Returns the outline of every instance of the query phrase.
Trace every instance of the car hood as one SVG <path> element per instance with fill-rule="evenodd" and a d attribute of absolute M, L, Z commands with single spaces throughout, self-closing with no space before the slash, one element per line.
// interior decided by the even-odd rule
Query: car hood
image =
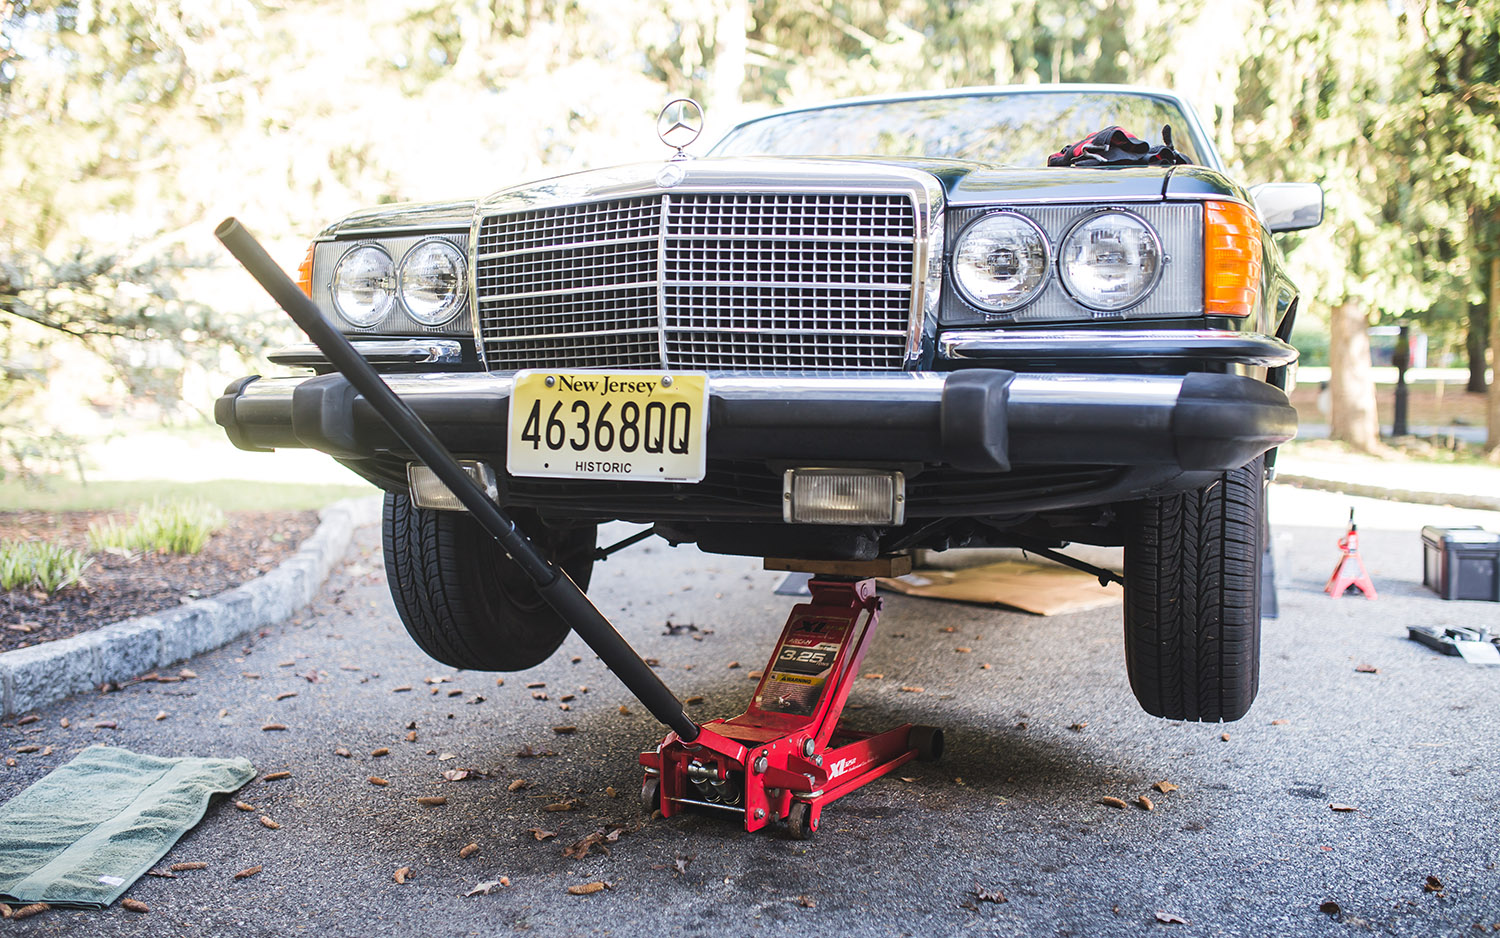
<path fill-rule="evenodd" d="M 818 188 L 877 184 L 882 175 L 925 186 L 953 207 L 1044 202 L 1140 202 L 1166 199 L 1227 197 L 1248 201 L 1242 189 L 1222 174 L 1199 166 L 1088 168 L 1060 167 L 1012 167 L 958 160 L 827 157 L 704 158 L 700 159 L 632 164 L 559 176 L 504 189 L 478 200 L 389 205 L 352 215 L 325 231 L 325 235 L 355 235 L 393 229 L 466 229 L 476 215 L 704 187 L 758 189 L 811 186 Z"/>

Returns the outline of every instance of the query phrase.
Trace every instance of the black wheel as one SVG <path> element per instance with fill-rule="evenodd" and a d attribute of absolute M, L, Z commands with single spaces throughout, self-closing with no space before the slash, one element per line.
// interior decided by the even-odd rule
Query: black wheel
<path fill-rule="evenodd" d="M 1124 630 L 1127 671 L 1134 694 L 1146 712 L 1163 718 L 1207 722 L 1238 720 L 1249 710 L 1258 690 L 1261 619 L 1260 570 L 1262 561 L 1263 461 L 1262 456 L 1203 489 L 1141 502 L 1126 534 Z"/>
<path fill-rule="evenodd" d="M 536 592 L 528 578 L 468 513 L 416 509 L 406 496 L 387 494 L 383 504 L 383 546 L 388 582 L 398 612 L 408 632 L 426 654 L 451 667 L 470 670 L 512 671 L 530 668 L 551 656 L 570 629 Z M 589 584 L 596 538 L 594 524 L 562 529 L 543 526 L 531 512 L 511 511 L 520 528 L 583 589 Z"/>
<path fill-rule="evenodd" d="M 786 819 L 788 837 L 797 840 L 808 840 L 813 836 L 814 830 L 810 819 L 811 815 L 810 805 L 804 802 L 793 801 Z"/>
<path fill-rule="evenodd" d="M 643 782 L 640 794 L 640 804 L 644 813 L 649 817 L 661 807 L 660 796 L 660 779 L 656 776 L 648 776 Z"/>
<path fill-rule="evenodd" d="M 916 750 L 917 754 L 916 758 L 920 761 L 929 762 L 936 761 L 941 758 L 944 747 L 944 737 L 942 729 L 937 727 L 924 725 L 913 725 L 909 732 L 908 747 Z"/>

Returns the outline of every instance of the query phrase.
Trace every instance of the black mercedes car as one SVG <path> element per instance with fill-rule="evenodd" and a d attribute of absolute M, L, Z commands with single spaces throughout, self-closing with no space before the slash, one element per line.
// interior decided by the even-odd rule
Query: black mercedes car
<path fill-rule="evenodd" d="M 1280 183 L 1246 189 L 1230 178 L 1193 110 L 1177 95 L 1128 87 L 1060 85 L 978 89 L 856 100 L 771 114 L 736 126 L 702 157 L 683 153 L 702 124 L 696 104 L 674 101 L 658 121 L 664 159 L 517 185 L 474 200 L 386 206 L 334 222 L 311 243 L 299 284 L 533 539 L 584 587 L 595 559 L 596 525 L 616 519 L 649 524 L 654 535 L 714 552 L 851 564 L 944 547 L 1124 545 L 1126 667 L 1144 709 L 1172 719 L 1235 720 L 1249 709 L 1258 683 L 1263 490 L 1276 447 L 1296 434 L 1285 388 L 1297 354 L 1287 342 L 1299 297 L 1271 234 L 1319 224 L 1323 206 L 1318 186 Z M 218 402 L 215 417 L 241 449 L 308 447 L 325 452 L 384 490 L 384 549 L 394 603 L 412 636 L 432 657 L 458 668 L 515 671 L 545 660 L 568 631 L 508 558 L 313 346 L 293 346 L 270 356 L 301 375 L 237 379 Z M 1076 147 L 1101 128 L 1124 128 L 1145 155 Z"/>

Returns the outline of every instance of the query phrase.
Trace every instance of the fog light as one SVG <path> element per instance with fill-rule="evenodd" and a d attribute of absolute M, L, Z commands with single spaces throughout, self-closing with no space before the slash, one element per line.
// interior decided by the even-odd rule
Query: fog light
<path fill-rule="evenodd" d="M 457 497 L 427 466 L 419 463 L 409 463 L 407 472 L 411 500 L 417 508 L 453 511 L 467 510 Z M 498 489 L 495 472 L 491 466 L 482 462 L 470 460 L 460 460 L 459 464 L 474 481 L 478 483 L 492 501 L 498 502 Z"/>
<path fill-rule="evenodd" d="M 904 473 L 878 470 L 821 468 L 787 469 L 784 475 L 784 520 L 791 523 L 900 525 L 904 522 Z"/>

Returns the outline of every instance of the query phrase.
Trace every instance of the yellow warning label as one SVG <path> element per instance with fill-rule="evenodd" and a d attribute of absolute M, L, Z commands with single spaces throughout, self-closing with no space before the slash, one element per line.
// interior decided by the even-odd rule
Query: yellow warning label
<path fill-rule="evenodd" d="M 823 680 L 819 677 L 790 674 L 785 672 L 773 672 L 772 677 L 774 681 L 804 685 L 809 686 L 817 686 L 822 684 Z"/>

